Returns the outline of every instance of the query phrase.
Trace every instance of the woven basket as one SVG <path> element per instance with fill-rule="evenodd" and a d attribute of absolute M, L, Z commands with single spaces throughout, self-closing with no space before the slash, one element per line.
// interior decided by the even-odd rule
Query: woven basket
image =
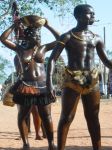
<path fill-rule="evenodd" d="M 40 17 L 36 15 L 27 15 L 29 16 L 25 16 L 21 18 L 22 23 L 26 26 L 29 27 L 27 26 L 32 26 L 38 28 L 42 26 L 46 23 L 46 19 Z"/>

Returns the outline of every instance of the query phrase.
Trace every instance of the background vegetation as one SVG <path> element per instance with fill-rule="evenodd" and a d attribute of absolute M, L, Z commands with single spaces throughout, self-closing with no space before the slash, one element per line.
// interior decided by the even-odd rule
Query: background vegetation
<path fill-rule="evenodd" d="M 51 10 L 52 10 L 54 14 L 55 12 L 57 16 L 62 16 L 62 17 L 66 16 L 67 13 L 71 13 L 73 11 L 73 7 L 77 5 L 78 4 L 82 3 L 86 3 L 86 1 L 84 0 L 0 0 L 0 33 L 1 33 L 5 30 L 8 25 L 12 24 L 13 21 L 12 16 L 12 6 L 13 2 L 16 2 L 18 5 L 18 7 L 20 14 L 21 17 L 26 15 L 35 14 L 40 16 L 44 16 L 44 13 L 46 13 L 46 12 L 42 12 L 42 7 L 46 7 Z M 11 69 L 11 65 L 10 61 L 7 60 L 7 58 L 3 58 L 1 54 L 0 59 L 0 83 L 4 81 L 7 77 L 7 68 Z M 60 80 L 56 81 L 56 79 L 58 79 L 61 77 L 57 77 L 57 73 L 59 76 L 61 71 L 62 73 L 64 62 L 63 58 L 60 58 L 57 62 L 56 67 L 57 65 L 57 72 L 55 76 L 54 77 L 54 83 L 62 81 Z"/>

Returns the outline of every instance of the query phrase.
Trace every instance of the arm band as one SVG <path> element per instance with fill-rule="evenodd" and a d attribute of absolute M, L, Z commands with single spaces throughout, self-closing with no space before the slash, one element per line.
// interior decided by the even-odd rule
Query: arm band
<path fill-rule="evenodd" d="M 60 41 L 56 41 L 59 43 L 63 45 L 65 45 L 65 43 Z"/>

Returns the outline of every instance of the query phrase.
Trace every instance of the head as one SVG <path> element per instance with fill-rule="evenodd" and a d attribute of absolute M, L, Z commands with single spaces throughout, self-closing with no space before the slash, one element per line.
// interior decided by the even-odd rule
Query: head
<path fill-rule="evenodd" d="M 85 24 L 90 25 L 94 23 L 94 15 L 95 15 L 93 7 L 87 4 L 83 4 L 76 6 L 74 10 L 74 16 L 79 23 L 81 22 L 81 23 Z"/>
<path fill-rule="evenodd" d="M 40 44 L 40 40 L 39 29 L 32 27 L 26 27 L 28 28 L 24 29 L 24 34 L 25 40 L 35 43 L 36 43 Z"/>

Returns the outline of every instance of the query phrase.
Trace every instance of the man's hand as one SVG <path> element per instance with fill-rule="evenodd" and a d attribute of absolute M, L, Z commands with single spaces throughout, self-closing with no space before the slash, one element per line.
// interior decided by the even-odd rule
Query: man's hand
<path fill-rule="evenodd" d="M 56 93 L 54 89 L 52 88 L 47 87 L 47 92 L 50 98 L 56 100 Z"/>

